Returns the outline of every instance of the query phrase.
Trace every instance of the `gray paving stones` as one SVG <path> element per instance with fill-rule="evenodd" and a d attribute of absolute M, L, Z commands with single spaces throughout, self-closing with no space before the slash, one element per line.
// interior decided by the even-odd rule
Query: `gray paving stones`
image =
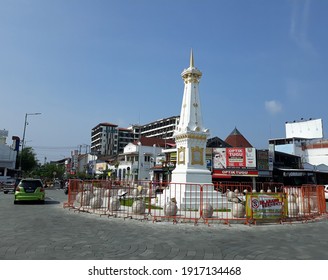
<path fill-rule="evenodd" d="M 276 260 L 295 259 L 314 260 L 321 259 L 328 260 L 328 248 L 326 235 L 328 231 L 328 219 L 323 219 L 306 223 L 263 225 L 251 226 L 240 224 L 213 224 L 209 226 L 204 224 L 182 223 L 163 222 L 141 221 L 103 216 L 64 209 L 61 204 L 29 205 L 19 205 L 19 209 L 13 205 L 9 196 L 5 197 L 0 193 L 0 259 L 5 260 L 27 259 L 41 260 L 45 259 L 52 260 L 60 259 L 67 260 L 99 260 L 103 259 L 122 260 L 217 260 L 225 259 L 232 260 Z M 53 191 L 52 195 L 56 201 L 64 201 L 65 197 Z M 43 214 L 39 220 L 35 219 L 40 210 Z"/>

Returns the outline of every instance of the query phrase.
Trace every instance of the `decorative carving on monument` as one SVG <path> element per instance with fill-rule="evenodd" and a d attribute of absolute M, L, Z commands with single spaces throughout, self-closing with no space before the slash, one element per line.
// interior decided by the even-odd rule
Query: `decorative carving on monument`
<path fill-rule="evenodd" d="M 178 148 L 178 164 L 185 164 L 185 149 L 187 148 L 183 147 L 179 147 L 181 148 Z"/>
<path fill-rule="evenodd" d="M 191 150 L 192 159 L 191 163 L 192 165 L 196 165 L 197 164 L 202 165 L 204 164 L 204 160 L 203 156 L 204 148 L 202 148 L 198 146 L 194 147 L 192 147 Z"/>

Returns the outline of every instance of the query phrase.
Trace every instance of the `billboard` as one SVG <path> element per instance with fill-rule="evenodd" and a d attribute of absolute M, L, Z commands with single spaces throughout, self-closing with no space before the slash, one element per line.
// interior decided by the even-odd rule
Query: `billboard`
<path fill-rule="evenodd" d="M 257 169 L 260 170 L 269 170 L 269 151 L 267 150 L 258 150 L 257 153 Z"/>
<path fill-rule="evenodd" d="M 323 128 L 322 119 L 315 119 L 311 120 L 312 119 L 305 121 L 301 121 L 287 122 L 285 125 L 286 134 L 286 138 L 301 138 L 310 139 L 323 138 Z"/>
<path fill-rule="evenodd" d="M 213 157 L 213 169 L 239 168 L 256 168 L 256 152 L 255 148 L 214 148 L 213 151 L 214 156 Z"/>

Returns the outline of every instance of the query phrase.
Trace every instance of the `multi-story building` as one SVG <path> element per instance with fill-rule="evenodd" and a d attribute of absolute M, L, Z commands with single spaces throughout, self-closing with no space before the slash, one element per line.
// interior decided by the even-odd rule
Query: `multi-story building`
<path fill-rule="evenodd" d="M 179 121 L 179 116 L 174 116 L 168 118 L 162 119 L 143 125 L 134 125 L 128 128 L 119 128 L 118 125 L 110 123 L 100 123 L 92 129 L 91 134 L 91 153 L 95 155 L 110 156 L 115 156 L 123 152 L 124 148 L 127 144 L 131 143 L 141 137 L 153 137 L 165 139 L 173 139 L 173 133 Z"/>
<path fill-rule="evenodd" d="M 140 135 L 146 137 L 153 137 L 165 139 L 173 139 L 173 134 L 179 122 L 180 117 L 178 116 L 173 116 L 171 117 L 162 119 L 140 126 Z"/>
<path fill-rule="evenodd" d="M 286 138 L 272 139 L 269 140 L 269 145 L 273 146 L 275 151 L 277 151 L 301 157 L 303 165 L 311 165 L 317 168 L 319 166 L 324 167 L 324 169 L 328 169 L 322 165 L 328 166 L 328 159 L 327 155 L 328 147 L 328 140 L 323 139 L 323 127 L 321 119 L 315 119 L 303 120 L 300 121 L 286 122 L 285 126 L 286 134 Z"/>
<path fill-rule="evenodd" d="M 136 132 L 135 134 L 135 129 L 125 128 L 118 128 L 118 149 L 117 154 L 122 153 L 124 149 L 125 146 L 137 139 L 138 139 Z"/>
<path fill-rule="evenodd" d="M 98 155 L 113 155 L 118 153 L 118 127 L 116 124 L 108 123 L 99 123 L 97 126 L 92 129 L 91 134 L 91 153 Z"/>
<path fill-rule="evenodd" d="M 280 171 L 281 176 L 294 178 L 294 181 L 298 181 L 304 183 L 311 183 L 326 184 L 328 181 L 328 140 L 323 138 L 323 127 L 321 119 L 312 119 L 306 120 L 302 119 L 301 121 L 286 122 L 285 126 L 286 132 L 286 138 L 272 139 L 269 140 L 269 148 L 277 153 L 298 157 L 300 161 L 300 169 L 295 169 L 277 168 L 276 170 Z M 274 158 L 275 166 L 280 162 L 285 163 L 286 159 L 280 159 Z"/>

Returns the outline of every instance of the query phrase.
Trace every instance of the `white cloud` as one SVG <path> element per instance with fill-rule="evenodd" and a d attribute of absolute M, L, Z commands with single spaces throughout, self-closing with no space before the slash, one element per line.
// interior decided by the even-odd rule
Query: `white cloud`
<path fill-rule="evenodd" d="M 265 103 L 265 107 L 268 112 L 272 114 L 276 114 L 282 111 L 282 106 L 278 101 L 272 100 L 270 101 L 266 101 Z"/>

